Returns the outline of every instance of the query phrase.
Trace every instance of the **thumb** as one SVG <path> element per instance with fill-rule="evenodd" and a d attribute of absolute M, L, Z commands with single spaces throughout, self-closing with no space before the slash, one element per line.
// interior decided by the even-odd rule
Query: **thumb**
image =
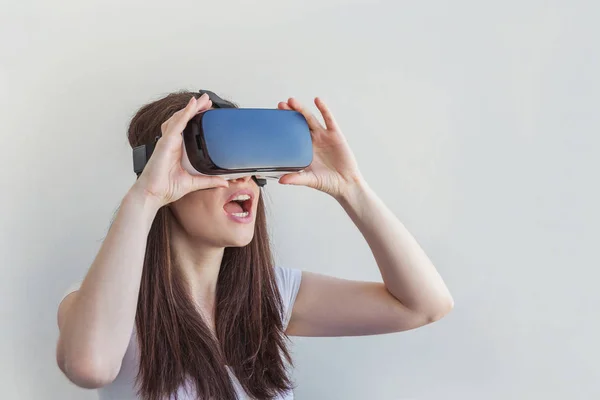
<path fill-rule="evenodd" d="M 223 178 L 218 176 L 213 176 L 191 175 L 190 173 L 191 183 L 191 187 L 192 191 L 200 190 L 204 189 L 221 187 L 225 188 L 229 187 L 229 182 Z"/>
<path fill-rule="evenodd" d="M 283 184 L 296 185 L 305 186 L 309 186 L 310 182 L 310 176 L 304 171 L 301 172 L 286 174 L 279 178 L 279 183 Z"/>

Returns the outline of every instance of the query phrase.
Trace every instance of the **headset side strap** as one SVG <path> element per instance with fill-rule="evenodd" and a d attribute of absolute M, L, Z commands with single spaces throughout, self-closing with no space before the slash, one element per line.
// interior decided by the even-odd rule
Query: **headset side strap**
<path fill-rule="evenodd" d="M 142 172 L 144 168 L 151 156 L 154 150 L 157 140 L 158 142 L 159 137 L 156 137 L 154 142 L 150 144 L 141 145 L 133 148 L 133 167 L 134 171 L 138 177 Z"/>

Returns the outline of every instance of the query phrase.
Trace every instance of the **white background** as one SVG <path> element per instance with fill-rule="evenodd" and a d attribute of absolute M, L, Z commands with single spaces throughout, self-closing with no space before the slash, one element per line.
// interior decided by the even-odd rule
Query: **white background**
<path fill-rule="evenodd" d="M 129 119 L 141 105 L 176 89 L 211 89 L 243 106 L 272 107 L 292 94 L 308 104 L 317 94 L 328 102 L 345 133 L 370 184 L 421 242 L 451 289 L 456 303 L 454 311 L 442 321 L 412 332 L 374 337 L 295 340 L 297 399 L 458 399 L 600 399 L 600 353 L 598 228 L 600 224 L 599 153 L 600 58 L 598 49 L 600 8 L 597 2 L 571 1 L 434 2 L 318 0 L 241 2 L 94 1 L 61 2 L 3 1 L 0 11 L 0 189 L 1 397 L 8 399 L 93 399 L 94 392 L 77 389 L 60 374 L 54 360 L 57 304 L 68 285 L 85 275 L 121 199 L 135 178 L 125 132 Z M 274 246 L 279 264 L 356 279 L 380 279 L 366 243 L 335 201 L 315 191 L 267 184 Z"/>

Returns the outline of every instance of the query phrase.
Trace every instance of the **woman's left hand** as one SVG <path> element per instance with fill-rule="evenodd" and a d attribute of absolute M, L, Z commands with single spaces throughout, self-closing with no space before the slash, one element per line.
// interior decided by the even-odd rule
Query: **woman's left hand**
<path fill-rule="evenodd" d="M 310 166 L 300 173 L 294 173 L 285 175 L 280 178 L 279 182 L 283 184 L 301 185 L 313 188 L 329 194 L 338 200 L 345 195 L 350 187 L 362 179 L 354 156 L 346 140 L 329 109 L 321 99 L 317 97 L 314 101 L 324 120 L 324 127 L 315 116 L 300 104 L 298 100 L 291 98 L 286 102 L 279 102 L 278 108 L 284 110 L 293 110 L 301 113 L 307 121 L 311 132 L 313 147 L 313 160 Z"/>

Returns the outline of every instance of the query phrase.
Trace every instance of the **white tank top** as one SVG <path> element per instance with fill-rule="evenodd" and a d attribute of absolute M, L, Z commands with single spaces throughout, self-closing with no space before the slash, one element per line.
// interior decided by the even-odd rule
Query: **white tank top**
<path fill-rule="evenodd" d="M 139 356 L 135 328 L 123 359 L 120 371 L 115 380 L 111 383 L 97 390 L 99 395 L 99 400 L 139 400 L 136 394 L 135 381 Z M 275 268 L 278 288 L 280 292 L 284 309 L 284 314 L 283 325 L 285 329 L 288 325 L 292 310 L 301 282 L 301 270 L 276 266 Z M 181 400 L 195 400 L 193 387 L 185 385 L 179 388 L 177 397 Z M 244 391 L 236 377 L 230 372 L 230 377 L 233 383 L 239 399 L 248 399 L 250 398 Z M 277 398 L 277 400 L 293 400 L 293 392 L 290 391 L 284 395 Z M 76 290 L 80 287 L 81 281 L 72 285 L 63 297 Z"/>

